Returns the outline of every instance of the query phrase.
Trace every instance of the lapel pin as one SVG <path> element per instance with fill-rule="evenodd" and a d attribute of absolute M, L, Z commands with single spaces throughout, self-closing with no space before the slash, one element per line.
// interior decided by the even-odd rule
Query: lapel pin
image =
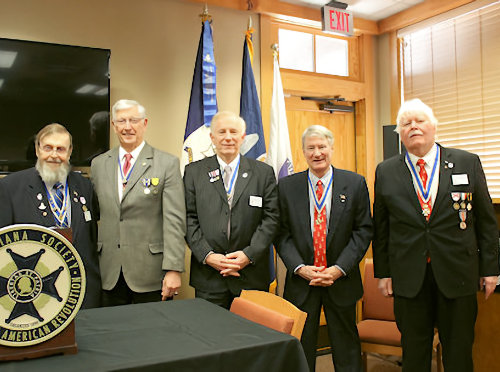
<path fill-rule="evenodd" d="M 247 178 L 248 177 L 248 173 L 246 172 L 242 174 L 242 178 Z"/>
<path fill-rule="evenodd" d="M 42 210 L 46 209 L 46 207 L 44 203 L 42 202 L 39 206 L 38 208 L 41 210 Z"/>
<path fill-rule="evenodd" d="M 448 166 L 451 170 L 454 166 L 454 163 L 450 162 L 449 161 Z"/>
<path fill-rule="evenodd" d="M 143 161 L 142 166 L 145 166 L 147 164 L 144 162 Z"/>
<path fill-rule="evenodd" d="M 38 193 L 37 196 L 36 196 L 39 201 L 41 201 L 43 197 L 41 193 Z"/>
<path fill-rule="evenodd" d="M 76 196 L 78 196 L 78 192 L 76 191 L 75 191 L 72 193 Z"/>
<path fill-rule="evenodd" d="M 346 196 L 344 194 L 340 194 L 340 201 L 343 203 L 347 202 L 346 201 Z"/>
<path fill-rule="evenodd" d="M 44 217 L 47 216 L 47 212 L 45 210 L 42 214 Z"/>
<path fill-rule="evenodd" d="M 209 172 L 208 173 L 210 180 L 208 180 L 212 183 L 215 182 L 220 179 L 220 170 L 218 169 L 216 169 Z"/>
<path fill-rule="evenodd" d="M 84 205 L 86 204 L 86 200 L 85 197 L 81 196 L 80 198 L 80 202 Z"/>
<path fill-rule="evenodd" d="M 75 203 L 78 203 L 78 198 L 76 197 L 74 197 L 73 200 Z"/>

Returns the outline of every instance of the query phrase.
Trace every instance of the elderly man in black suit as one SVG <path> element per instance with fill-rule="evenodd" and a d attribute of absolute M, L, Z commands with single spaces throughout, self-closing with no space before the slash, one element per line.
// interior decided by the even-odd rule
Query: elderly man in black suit
<path fill-rule="evenodd" d="M 229 308 L 235 296 L 239 295 L 242 289 L 267 290 L 269 285 L 269 248 L 277 230 L 279 214 L 275 176 L 271 167 L 261 162 L 241 156 L 239 151 L 245 135 L 245 121 L 232 112 L 224 111 L 216 114 L 212 119 L 210 136 L 216 149 L 216 155 L 190 164 L 186 167 L 184 177 L 187 223 L 187 231 L 186 240 L 192 252 L 191 260 L 190 283 L 195 289 L 195 295 L 218 305 Z"/>
<path fill-rule="evenodd" d="M 373 245 L 375 276 L 380 278 L 379 288 L 385 296 L 394 295 L 394 309 L 397 323 L 402 335 L 403 357 L 403 371 L 431 371 L 433 331 L 436 325 L 443 350 L 443 360 L 446 371 L 473 371 L 472 349 L 477 308 L 476 292 L 480 287 L 485 289 L 486 299 L 494 290 L 499 272 L 498 255 L 497 226 L 494 211 L 479 157 L 466 151 L 443 147 L 435 143 L 435 136 L 437 121 L 431 108 L 417 98 L 403 103 L 397 117 L 397 130 L 407 150 L 406 155 L 398 155 L 379 164 L 376 171 L 374 213 L 375 232 Z"/>
<path fill-rule="evenodd" d="M 367 251 L 372 235 L 372 225 L 368 190 L 364 178 L 355 173 L 331 166 L 331 159 L 333 152 L 333 134 L 326 128 L 315 124 L 306 129 L 302 136 L 303 153 L 310 168 L 306 171 L 281 179 L 278 186 L 281 217 L 281 223 L 278 237 L 276 241 L 278 252 L 287 269 L 284 297 L 308 314 L 301 340 L 311 372 L 315 370 L 317 339 L 321 308 L 324 308 L 330 340 L 335 371 L 361 371 L 361 356 L 360 343 L 356 325 L 356 303 L 363 294 L 359 263 Z"/>
<path fill-rule="evenodd" d="M 96 244 L 97 230 L 96 221 L 98 210 L 91 182 L 78 173 L 70 171 L 69 161 L 72 151 L 72 137 L 65 127 L 59 124 L 49 124 L 40 130 L 35 139 L 35 149 L 38 160 L 35 167 L 14 173 L 0 180 L 0 227 L 16 224 L 35 224 L 48 227 L 72 228 L 72 242 L 83 261 L 86 273 L 87 287 L 82 308 L 89 308 L 101 306 L 101 281 Z"/>

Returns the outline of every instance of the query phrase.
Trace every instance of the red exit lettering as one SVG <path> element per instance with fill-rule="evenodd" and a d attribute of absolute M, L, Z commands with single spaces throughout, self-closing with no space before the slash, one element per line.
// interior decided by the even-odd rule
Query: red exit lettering
<path fill-rule="evenodd" d="M 335 10 L 330 10 L 329 13 L 330 25 L 330 29 L 332 30 L 336 30 L 344 32 L 349 32 L 349 13 L 345 13 L 341 11 Z"/>

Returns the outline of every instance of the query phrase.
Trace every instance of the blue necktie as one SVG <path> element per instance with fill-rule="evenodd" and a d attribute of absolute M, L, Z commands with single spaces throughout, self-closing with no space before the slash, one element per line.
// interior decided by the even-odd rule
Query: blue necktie
<path fill-rule="evenodd" d="M 54 184 L 53 188 L 55 191 L 55 201 L 59 210 L 62 210 L 63 205 L 64 201 L 64 186 L 62 183 L 58 182 L 55 184 Z"/>

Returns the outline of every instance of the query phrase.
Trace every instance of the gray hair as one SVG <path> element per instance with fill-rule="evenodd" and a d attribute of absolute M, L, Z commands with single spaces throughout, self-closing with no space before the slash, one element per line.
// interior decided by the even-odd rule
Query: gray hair
<path fill-rule="evenodd" d="M 40 130 L 37 134 L 35 140 L 35 144 L 38 148 L 40 146 L 41 140 L 45 137 L 49 135 L 56 134 L 67 134 L 69 138 L 70 146 L 69 150 L 72 150 L 73 145 L 72 144 L 72 136 L 69 132 L 63 125 L 57 123 L 53 123 L 47 125 Z"/>
<path fill-rule="evenodd" d="M 431 108 L 419 99 L 415 98 L 404 102 L 403 103 L 400 108 L 397 117 L 397 125 L 394 132 L 400 133 L 400 129 L 405 120 L 409 116 L 414 115 L 421 114 L 425 115 L 432 124 L 436 127 L 438 122 Z"/>
<path fill-rule="evenodd" d="M 333 147 L 334 141 L 333 133 L 330 130 L 323 126 L 319 125 L 311 125 L 303 132 L 302 137 L 302 148 L 304 149 L 305 144 L 305 140 L 310 137 L 318 137 L 326 139 L 329 143 L 330 146 Z"/>
<path fill-rule="evenodd" d="M 112 110 L 112 120 L 115 120 L 117 111 L 118 111 L 135 107 L 139 108 L 138 109 L 138 111 L 142 118 L 146 118 L 146 111 L 144 107 L 139 102 L 132 100 L 124 99 L 120 99 L 122 100 L 119 100 L 113 105 Z"/>
<path fill-rule="evenodd" d="M 245 120 L 236 114 L 230 111 L 220 111 L 214 115 L 211 122 L 211 133 L 214 134 L 214 130 L 215 124 L 216 124 L 220 121 L 228 120 L 240 125 L 242 130 L 242 134 L 245 134 L 246 130 L 246 125 Z"/>

